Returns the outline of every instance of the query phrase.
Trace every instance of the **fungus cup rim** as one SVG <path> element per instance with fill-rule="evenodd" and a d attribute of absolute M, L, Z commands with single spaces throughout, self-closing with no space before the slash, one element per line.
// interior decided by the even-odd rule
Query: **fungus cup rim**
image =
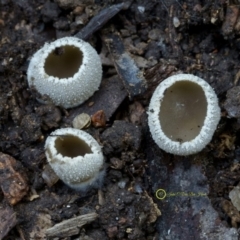
<path fill-rule="evenodd" d="M 32 86 L 42 95 L 46 95 L 57 105 L 62 106 L 66 108 L 70 108 L 78 106 L 92 96 L 95 91 L 97 91 L 100 85 L 102 77 L 102 67 L 100 58 L 95 49 L 88 43 L 78 38 L 74 37 L 64 37 L 49 43 L 45 43 L 43 47 L 36 52 L 31 59 L 27 72 L 27 77 L 29 86 L 32 87 Z M 64 46 L 72 46 L 78 48 L 82 55 L 82 61 L 77 71 L 71 77 L 65 78 L 61 78 L 53 76 L 47 74 L 45 70 L 45 63 L 47 58 L 55 49 Z M 60 90 L 64 88 L 64 92 Z M 44 103 L 43 101 L 40 102 Z"/>
<path fill-rule="evenodd" d="M 149 105 L 148 114 L 148 124 L 153 138 L 156 143 L 159 147 L 167 152 L 178 155 L 188 155 L 196 153 L 200 151 L 210 142 L 219 122 L 220 118 L 220 109 L 218 103 L 218 99 L 216 94 L 211 86 L 203 79 L 191 74 L 178 74 L 169 77 L 161 82 L 158 86 L 154 92 Z M 182 142 L 182 143 L 172 140 L 166 136 L 162 129 L 160 122 L 159 115 L 161 104 L 161 102 L 164 97 L 164 93 L 166 89 L 170 87 L 177 82 L 181 81 L 189 81 L 195 83 L 201 87 L 205 95 L 207 103 L 207 107 L 206 116 L 202 127 L 199 134 L 195 138 L 190 141 Z"/>

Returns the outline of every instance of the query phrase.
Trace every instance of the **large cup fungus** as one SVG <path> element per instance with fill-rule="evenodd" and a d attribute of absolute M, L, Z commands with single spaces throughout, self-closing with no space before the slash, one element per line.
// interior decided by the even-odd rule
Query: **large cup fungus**
<path fill-rule="evenodd" d="M 27 75 L 29 86 L 33 87 L 42 95 L 46 95 L 51 99 L 54 104 L 68 108 L 74 107 L 79 105 L 88 99 L 99 87 L 102 76 L 102 68 L 100 58 L 95 50 L 91 45 L 84 41 L 75 37 L 65 37 L 50 43 L 46 43 L 43 47 L 34 54 L 30 62 Z"/>
<path fill-rule="evenodd" d="M 208 83 L 199 77 L 189 74 L 179 74 L 170 77 L 161 82 L 154 92 L 150 102 L 148 113 L 148 121 L 151 133 L 154 140 L 158 146 L 167 152 L 178 155 L 188 155 L 196 153 L 202 150 L 211 140 L 214 132 L 220 119 L 220 109 L 218 105 L 218 99 L 214 91 Z"/>

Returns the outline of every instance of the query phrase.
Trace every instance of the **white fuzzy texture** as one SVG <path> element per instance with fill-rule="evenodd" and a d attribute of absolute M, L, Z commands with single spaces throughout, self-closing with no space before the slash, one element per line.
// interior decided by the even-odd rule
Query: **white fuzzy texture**
<path fill-rule="evenodd" d="M 45 43 L 45 45 L 33 55 L 28 68 L 27 75 L 28 82 L 30 87 L 34 87 L 41 95 L 46 95 L 52 100 L 54 104 L 68 108 L 74 107 L 79 105 L 85 101 L 92 96 L 94 92 L 98 89 L 101 82 L 102 74 L 102 70 L 101 61 L 95 49 L 88 43 L 80 39 L 73 37 L 64 37 L 50 43 Z M 50 76 L 46 73 L 44 68 L 47 57 L 51 53 L 57 48 L 61 47 L 66 45 L 73 46 L 79 48 L 83 55 L 82 63 L 78 71 L 72 77 L 59 79 L 58 77 Z"/>
<path fill-rule="evenodd" d="M 72 128 L 63 128 L 55 131 L 47 138 L 45 145 L 45 151 L 47 159 L 52 168 L 59 178 L 66 184 L 71 187 L 75 189 L 84 191 L 93 186 L 98 187 L 101 183 L 103 179 L 105 173 L 104 164 L 104 159 L 101 147 L 95 139 L 90 135 L 84 131 Z M 70 135 L 75 136 L 84 141 L 91 149 L 92 153 L 85 154 L 84 156 L 79 156 L 71 158 L 58 153 L 55 147 L 55 141 L 59 138 L 66 136 Z"/>
<path fill-rule="evenodd" d="M 219 122 L 220 118 L 220 109 L 218 103 L 218 99 L 214 91 L 210 85 L 204 80 L 198 77 L 191 74 L 179 74 L 170 77 L 161 82 L 154 92 L 150 102 L 148 113 L 148 123 L 150 130 L 152 136 L 154 140 L 159 147 L 167 152 L 177 155 L 188 155 L 196 153 L 200 151 L 210 142 Z M 159 113 L 162 99 L 164 98 L 164 91 L 178 81 L 189 81 L 197 84 L 203 89 L 207 102 L 207 111 L 205 120 L 200 132 L 198 136 L 193 139 L 193 140 L 181 143 L 176 141 L 173 141 L 165 135 L 161 127 L 159 117 Z M 171 121 L 171 119 L 168 120 Z"/>

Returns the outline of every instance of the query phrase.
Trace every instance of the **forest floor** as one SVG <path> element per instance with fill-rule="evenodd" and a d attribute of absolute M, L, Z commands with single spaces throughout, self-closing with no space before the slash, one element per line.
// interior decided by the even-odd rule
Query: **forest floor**
<path fill-rule="evenodd" d="M 238 185 L 240 181 L 240 55 L 240 1 L 212 0 L 179 1 L 175 0 L 161 1 L 137 0 L 122 3 L 116 0 L 56 0 L 52 1 L 34 0 L 0 0 L 0 167 L 0 185 L 2 190 L 0 194 L 0 239 L 28 240 L 33 239 L 74 239 L 89 240 L 104 239 L 169 240 L 186 239 L 239 239 L 240 228 L 240 214 L 229 197 L 229 192 L 235 189 L 240 196 Z M 174 156 L 159 149 L 152 139 L 147 122 L 147 112 L 150 99 L 155 88 L 163 79 L 178 73 L 190 73 L 205 79 L 214 89 L 219 98 L 221 110 L 221 120 L 212 140 L 200 153 L 186 157 Z M 27 67 L 32 56 L 43 44 L 65 36 L 75 35 L 89 41 L 100 55 L 103 66 L 103 77 L 100 89 L 88 100 L 80 106 L 70 109 L 55 106 L 50 102 L 44 105 L 37 101 L 38 93 L 29 87 L 27 81 Z M 91 126 L 87 130 L 103 147 L 106 165 L 106 174 L 103 185 L 100 189 L 93 189 L 84 193 L 71 190 L 51 172 L 44 153 L 44 144 L 46 139 L 53 130 L 64 127 L 71 127 L 73 118 L 82 112 L 92 115 L 102 109 L 107 118 L 107 125 L 99 128 Z M 120 64 L 124 56 L 126 63 Z M 167 196 L 163 197 L 165 191 Z"/>

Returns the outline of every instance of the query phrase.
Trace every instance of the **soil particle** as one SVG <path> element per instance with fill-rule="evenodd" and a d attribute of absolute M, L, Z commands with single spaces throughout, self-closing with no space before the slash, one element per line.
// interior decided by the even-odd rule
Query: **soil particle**
<path fill-rule="evenodd" d="M 111 167 L 114 169 L 122 169 L 124 165 L 122 161 L 119 159 L 115 157 L 114 157 L 110 159 Z"/>
<path fill-rule="evenodd" d="M 148 58 L 153 57 L 155 59 L 159 59 L 161 56 L 161 45 L 158 43 L 154 41 L 150 41 L 147 46 L 145 55 L 144 55 L 146 59 L 150 59 Z"/>
<path fill-rule="evenodd" d="M 5 204 L 6 205 L 1 204 L 0 209 L 0 221 L 1 219 L 0 228 L 0 239 L 3 239 L 8 233 L 17 223 L 18 222 L 16 216 L 16 214 L 12 208 Z"/>
<path fill-rule="evenodd" d="M 60 109 L 53 105 L 41 105 L 43 106 L 39 106 L 35 111 L 41 119 L 41 128 L 46 131 L 55 128 L 59 127 L 59 124 L 62 118 L 62 115 Z"/>
<path fill-rule="evenodd" d="M 228 216 L 230 217 L 232 226 L 236 228 L 237 228 L 238 224 L 239 222 L 240 224 L 240 214 L 239 212 L 233 205 L 230 201 L 224 200 L 221 204 L 223 209 Z"/>
<path fill-rule="evenodd" d="M 147 196 L 142 196 L 137 194 L 133 194 L 126 189 L 119 189 L 117 185 L 112 185 L 110 184 L 107 191 L 105 196 L 106 202 L 99 211 L 99 219 L 100 223 L 104 226 L 109 237 L 112 236 L 118 239 L 144 239 L 144 231 L 151 232 L 151 228 L 149 222 L 151 214 L 152 204 Z M 138 216 L 136 219 L 136 215 Z"/>
<path fill-rule="evenodd" d="M 225 108 L 227 112 L 229 117 L 234 118 L 239 118 L 240 116 L 240 86 L 236 86 L 227 91 L 226 99 L 224 103 L 224 108 Z"/>
<path fill-rule="evenodd" d="M 61 8 L 65 9 L 69 9 L 77 7 L 82 5 L 83 4 L 89 4 L 89 5 L 93 4 L 93 0 L 56 0 L 56 1 Z"/>
<path fill-rule="evenodd" d="M 46 238 L 46 229 L 52 225 L 52 221 L 56 221 L 62 219 L 61 215 L 63 207 L 68 204 L 69 199 L 70 199 L 68 195 L 61 196 L 56 194 L 51 193 L 47 190 L 40 194 L 38 198 L 32 201 L 27 204 L 22 203 L 17 205 L 15 210 L 18 212 L 18 218 L 21 222 L 19 228 L 26 239 L 31 239 L 29 235 L 36 234 L 41 234 L 43 238 Z M 42 219 L 43 217 L 42 224 L 38 225 Z M 37 238 L 32 238 L 33 240 Z M 55 211 L 51 210 L 55 209 Z M 39 226 L 39 228 L 35 227 Z"/>
<path fill-rule="evenodd" d="M 142 135 L 141 131 L 141 127 L 135 125 L 131 123 L 123 121 L 114 121 L 114 123 L 112 127 L 107 129 L 103 132 L 101 136 L 101 140 L 103 144 L 103 150 L 106 155 L 115 155 L 119 154 L 124 151 L 138 151 L 141 145 Z"/>
<path fill-rule="evenodd" d="M 21 122 L 21 127 L 23 131 L 22 134 L 23 141 L 31 143 L 32 142 L 34 142 L 38 140 L 41 140 L 42 136 L 41 127 L 41 120 L 38 116 L 37 114 L 29 114 L 24 116 Z"/>
<path fill-rule="evenodd" d="M 37 218 L 34 225 L 31 229 L 29 233 L 28 232 L 29 239 L 45 239 L 46 234 L 45 233 L 47 229 L 48 228 L 52 225 L 51 216 L 48 214 L 44 213 L 40 213 L 36 218 Z"/>
<path fill-rule="evenodd" d="M 225 19 L 222 26 L 222 31 L 225 36 L 227 36 L 231 34 L 233 32 L 235 24 L 236 24 L 237 19 L 239 15 L 239 9 L 237 5 L 229 5 L 227 8 Z"/>
<path fill-rule="evenodd" d="M 44 167 L 44 169 L 42 173 L 42 177 L 47 185 L 50 187 L 52 187 L 59 179 L 59 178 L 55 173 L 49 164 L 46 164 Z"/>
<path fill-rule="evenodd" d="M 58 19 L 59 20 L 55 22 L 53 26 L 57 29 L 59 30 L 68 31 L 69 29 L 70 28 L 68 19 L 64 17 L 62 17 Z"/>
<path fill-rule="evenodd" d="M 27 147 L 21 152 L 20 159 L 21 157 L 21 161 L 27 168 L 32 170 L 35 171 L 38 169 L 43 162 L 45 158 L 45 155 L 43 149 L 38 147 Z"/>
<path fill-rule="evenodd" d="M 229 198 L 230 198 L 233 205 L 239 212 L 240 208 L 240 188 L 238 185 L 234 187 L 229 193 Z"/>
<path fill-rule="evenodd" d="M 137 101 L 136 100 L 133 104 L 129 105 L 129 114 L 130 122 L 137 125 L 140 125 L 142 121 L 145 110 L 141 103 Z"/>
<path fill-rule="evenodd" d="M 53 2 L 47 1 L 43 6 L 41 12 L 41 13 L 43 17 L 43 21 L 46 23 L 47 23 L 53 20 L 56 20 L 61 12 L 61 11 L 57 4 Z"/>

